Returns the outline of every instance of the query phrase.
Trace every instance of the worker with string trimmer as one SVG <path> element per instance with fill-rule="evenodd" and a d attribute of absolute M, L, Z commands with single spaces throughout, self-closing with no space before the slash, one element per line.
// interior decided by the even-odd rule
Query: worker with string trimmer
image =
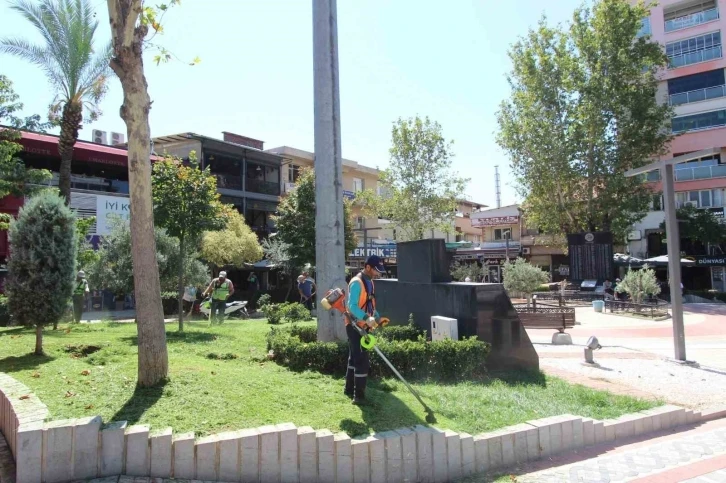
<path fill-rule="evenodd" d="M 362 333 L 351 324 L 355 324 L 367 332 L 376 326 L 380 320 L 380 315 L 376 309 L 375 290 L 374 280 L 385 273 L 385 268 L 379 256 L 371 256 L 366 260 L 363 270 L 351 279 L 348 288 L 347 312 L 344 316 L 349 344 L 349 353 L 344 394 L 353 399 L 353 404 L 364 404 L 368 373 L 370 366 L 368 351 L 364 350 L 361 345 Z"/>

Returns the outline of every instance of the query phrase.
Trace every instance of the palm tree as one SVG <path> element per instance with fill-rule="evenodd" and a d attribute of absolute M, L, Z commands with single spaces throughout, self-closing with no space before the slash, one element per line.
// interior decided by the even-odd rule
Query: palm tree
<path fill-rule="evenodd" d="M 42 44 L 36 45 L 22 39 L 0 39 L 0 52 L 5 52 L 29 61 L 42 69 L 56 92 L 56 96 L 50 108 L 50 119 L 61 128 L 58 147 L 61 160 L 59 176 L 59 188 L 66 204 L 70 204 L 70 182 L 73 151 L 85 113 L 88 122 L 97 119 L 100 114 L 98 104 L 105 94 L 110 70 L 111 44 L 106 45 L 98 52 L 93 51 L 94 37 L 98 24 L 89 0 L 41 0 L 35 3 L 28 0 L 16 0 L 11 3 L 11 8 L 18 12 L 33 25 L 43 38 Z"/>

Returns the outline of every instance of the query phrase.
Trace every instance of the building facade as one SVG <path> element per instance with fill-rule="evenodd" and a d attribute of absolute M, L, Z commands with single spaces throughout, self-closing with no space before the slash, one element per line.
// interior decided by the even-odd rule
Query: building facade
<path fill-rule="evenodd" d="M 671 126 L 675 136 L 667 158 L 716 147 L 721 153 L 675 166 L 676 206 L 692 205 L 699 209 L 708 210 L 723 219 L 726 202 L 726 103 L 726 60 L 723 55 L 722 38 L 726 29 L 726 20 L 720 14 L 726 10 L 726 0 L 661 0 L 652 10 L 641 31 L 641 35 L 651 35 L 653 40 L 662 44 L 670 62 L 669 68 L 662 73 L 658 93 L 659 101 L 672 104 L 675 111 Z M 662 189 L 658 172 L 651 172 L 648 177 L 656 193 L 652 205 L 652 211 L 634 227 L 628 238 L 628 248 L 631 254 L 642 259 L 667 253 L 666 237 L 659 228 L 665 217 L 663 209 Z M 715 259 L 707 266 L 683 267 L 683 284 L 688 289 L 714 289 L 726 292 L 726 268 L 723 253 L 724 245 L 702 246 L 682 240 L 682 255 L 697 258 L 706 256 Z"/>

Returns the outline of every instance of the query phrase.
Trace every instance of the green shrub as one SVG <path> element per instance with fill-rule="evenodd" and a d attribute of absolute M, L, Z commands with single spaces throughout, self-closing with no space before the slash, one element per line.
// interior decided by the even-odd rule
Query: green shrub
<path fill-rule="evenodd" d="M 472 337 L 459 341 L 448 340 L 429 342 L 421 336 L 416 340 L 379 340 L 378 347 L 404 377 L 419 380 L 455 381 L 481 378 L 486 372 L 486 359 L 490 348 L 488 344 Z M 347 366 L 348 344 L 344 342 L 302 342 L 300 334 L 309 339 L 311 332 L 307 329 L 294 328 L 294 330 L 273 328 L 267 336 L 268 350 L 272 350 L 277 362 L 295 371 L 311 370 L 327 374 L 343 375 Z M 372 350 L 370 354 L 371 366 L 370 374 L 374 376 L 392 376 L 391 370 Z"/>
<path fill-rule="evenodd" d="M 317 338 L 317 326 L 304 326 L 294 325 L 289 329 L 292 336 L 297 337 L 304 343 L 316 342 Z"/>
<path fill-rule="evenodd" d="M 425 336 L 425 331 L 418 328 L 411 319 L 407 325 L 399 326 L 387 326 L 379 330 L 378 333 L 380 337 L 389 341 L 402 341 L 406 340 L 411 341 L 417 341 L 421 336 Z"/>
<path fill-rule="evenodd" d="M 299 303 L 295 302 L 288 303 L 282 304 L 281 311 L 282 318 L 287 322 L 294 323 L 310 320 L 311 318 L 311 314 L 309 310 L 303 305 Z"/>
<path fill-rule="evenodd" d="M 270 294 L 266 293 L 260 296 L 257 301 L 257 307 L 261 310 L 266 306 L 270 304 L 271 302 L 271 298 Z"/>
<path fill-rule="evenodd" d="M 282 304 L 268 304 L 260 309 L 267 319 L 267 323 L 275 325 L 280 323 L 282 318 Z"/>
<path fill-rule="evenodd" d="M 7 301 L 7 297 L 0 295 L 0 327 L 7 327 L 10 323 L 10 315 L 8 309 Z"/>

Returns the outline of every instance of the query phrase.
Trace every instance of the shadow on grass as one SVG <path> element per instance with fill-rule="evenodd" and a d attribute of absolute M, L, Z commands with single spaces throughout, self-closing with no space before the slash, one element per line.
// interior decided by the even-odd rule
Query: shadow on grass
<path fill-rule="evenodd" d="M 534 385 L 542 387 L 546 387 L 547 383 L 546 378 L 544 373 L 540 371 L 524 370 L 514 371 L 516 370 L 509 370 L 505 371 L 492 371 L 489 373 L 489 377 L 482 382 L 483 385 L 489 385 L 496 380 L 500 381 L 510 386 Z"/>
<path fill-rule="evenodd" d="M 110 421 L 126 421 L 130 425 L 139 422 L 145 412 L 154 406 L 162 396 L 166 382 L 163 382 L 155 386 L 144 388 L 137 386 L 129 400 L 111 417 Z"/>
<path fill-rule="evenodd" d="M 173 332 L 167 332 L 166 337 L 167 343 L 188 343 L 192 344 L 197 343 L 202 343 L 215 341 L 221 337 L 223 337 L 216 333 L 192 331 L 182 332 L 175 331 Z M 120 340 L 124 341 L 134 346 L 138 345 L 138 337 L 136 336 L 121 337 Z"/>
<path fill-rule="evenodd" d="M 56 358 L 45 355 L 35 355 L 33 352 L 22 356 L 11 356 L 0 359 L 0 372 L 14 372 L 37 368 L 43 364 L 53 361 Z"/>
<path fill-rule="evenodd" d="M 35 329 L 31 327 L 15 326 L 16 327 L 4 328 L 0 332 L 0 337 L 5 336 L 18 335 L 26 332 L 29 334 L 34 334 Z"/>

